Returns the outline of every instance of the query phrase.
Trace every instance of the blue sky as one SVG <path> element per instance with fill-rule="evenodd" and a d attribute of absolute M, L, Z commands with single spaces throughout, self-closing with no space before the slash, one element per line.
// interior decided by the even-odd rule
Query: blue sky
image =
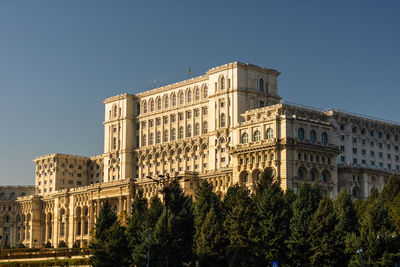
<path fill-rule="evenodd" d="M 246 62 L 282 71 L 279 82 L 279 93 L 285 100 L 322 108 L 333 107 L 399 122 L 400 30 L 400 1 L 166 1 L 12 1 L 2 0 L 0 7 L 0 184 L 34 184 L 34 157 L 55 152 L 90 156 L 103 153 L 103 132 L 102 123 L 104 115 L 103 99 L 119 93 L 135 93 L 148 89 L 151 80 L 166 77 L 167 84 L 186 79 L 189 66 L 193 76 L 200 75 L 212 67 L 234 61 Z"/>

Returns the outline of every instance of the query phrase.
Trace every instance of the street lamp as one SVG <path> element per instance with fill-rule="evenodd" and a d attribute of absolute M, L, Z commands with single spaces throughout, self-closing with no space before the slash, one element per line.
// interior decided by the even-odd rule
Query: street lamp
<path fill-rule="evenodd" d="M 168 230 L 168 207 L 170 198 L 171 190 L 171 185 L 178 180 L 183 178 L 183 176 L 176 176 L 172 178 L 168 173 L 165 175 L 158 175 L 158 179 L 154 179 L 153 177 L 149 176 L 146 178 L 150 179 L 158 184 L 159 189 L 158 189 L 161 194 L 163 194 L 166 209 L 165 224 L 165 236 L 167 244 L 165 252 L 166 252 L 165 259 L 165 261 L 166 267 L 168 267 L 168 251 L 169 247 Z"/>

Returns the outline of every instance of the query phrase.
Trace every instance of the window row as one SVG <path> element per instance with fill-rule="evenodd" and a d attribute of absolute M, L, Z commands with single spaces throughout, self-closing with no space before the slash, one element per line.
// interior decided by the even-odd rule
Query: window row
<path fill-rule="evenodd" d="M 361 133 L 361 135 L 366 135 L 367 133 L 367 129 L 363 128 L 359 131 L 358 127 L 353 127 L 352 129 L 352 133 L 356 134 Z M 385 135 L 383 131 L 379 131 L 379 132 L 377 135 L 379 138 L 383 138 L 385 136 L 387 140 L 391 140 L 393 136 L 393 134 L 392 133 L 388 133 Z M 372 137 L 376 136 L 376 132 L 374 129 L 372 129 L 368 131 L 369 136 Z M 340 125 L 340 130 L 343 131 L 346 129 L 346 126 L 343 124 Z M 395 134 L 397 135 L 394 135 L 394 139 L 395 141 L 399 141 L 399 135 Z"/>
<path fill-rule="evenodd" d="M 194 109 L 192 113 L 192 111 L 180 112 L 177 114 L 172 114 L 169 116 L 165 116 L 157 118 L 154 120 L 142 121 L 141 125 L 143 129 L 147 127 L 147 123 L 148 123 L 150 128 L 154 126 L 154 121 L 156 126 L 160 126 L 162 123 L 165 124 L 172 123 L 176 122 L 178 117 L 178 121 L 183 121 L 185 117 L 186 119 L 190 119 L 192 118 L 192 114 L 196 118 L 200 116 L 200 109 Z M 203 106 L 202 111 L 202 115 L 208 115 L 208 108 Z"/>
<path fill-rule="evenodd" d="M 317 140 L 317 135 L 315 130 L 311 130 L 309 133 L 309 140 L 313 142 L 316 142 Z M 303 128 L 301 127 L 299 128 L 298 129 L 298 135 L 297 135 L 299 140 L 304 140 L 305 138 L 305 132 Z M 328 135 L 326 132 L 322 132 L 321 137 L 321 141 L 323 144 L 327 144 L 328 142 Z"/>
<path fill-rule="evenodd" d="M 256 130 L 253 134 L 252 142 L 257 142 L 261 140 L 261 132 L 258 130 Z M 273 130 L 272 128 L 268 128 L 265 132 L 265 139 L 272 139 L 273 137 Z M 241 136 L 241 143 L 244 144 L 249 143 L 249 137 L 248 133 L 243 133 Z"/>
<path fill-rule="evenodd" d="M 169 131 L 164 129 L 162 137 L 161 135 L 161 131 L 157 131 L 155 139 L 155 144 L 161 143 L 161 139 L 164 142 L 172 141 L 176 140 L 177 134 L 178 134 L 178 138 L 178 139 L 182 139 L 185 137 L 191 137 L 192 135 L 192 127 L 189 123 L 186 128 L 186 134 L 184 127 L 182 126 L 181 125 L 178 129 L 178 133 L 177 132 L 176 128 L 172 128 L 170 134 L 170 139 L 169 136 Z M 194 136 L 196 136 L 200 135 L 200 123 L 196 123 L 194 128 L 193 135 Z M 202 134 L 206 134 L 208 131 L 208 125 L 207 121 L 204 121 L 202 127 Z M 153 146 L 154 142 L 154 133 L 150 133 L 149 135 L 148 144 Z M 142 134 L 142 146 L 146 146 L 147 144 L 147 137 L 145 133 L 143 136 Z"/>
<path fill-rule="evenodd" d="M 143 100 L 141 103 L 143 113 L 153 112 L 159 110 L 166 109 L 170 107 L 175 107 L 178 105 L 182 105 L 196 101 L 200 101 L 202 97 L 202 99 L 208 99 L 208 89 L 206 85 L 201 92 L 200 88 L 196 87 L 193 92 L 190 88 L 185 91 L 181 90 L 176 94 L 174 91 L 171 95 L 164 95 L 162 98 L 158 96 L 155 100 L 152 98 L 148 100 Z"/>

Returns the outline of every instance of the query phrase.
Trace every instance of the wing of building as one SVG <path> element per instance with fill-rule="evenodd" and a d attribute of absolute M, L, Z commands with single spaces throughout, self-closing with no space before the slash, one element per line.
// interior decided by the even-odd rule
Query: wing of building
<path fill-rule="evenodd" d="M 204 75 L 137 94 L 122 94 L 104 100 L 105 108 L 104 131 L 104 154 L 93 157 L 86 157 L 58 154 L 52 154 L 34 159 L 36 166 L 35 195 L 18 198 L 19 212 L 22 219 L 21 226 L 25 231 L 22 242 L 31 247 L 43 246 L 48 241 L 55 245 L 64 240 L 71 247 L 75 242 L 83 247 L 88 245 L 101 202 L 107 199 L 121 216 L 129 213 L 132 200 L 138 189 L 143 188 L 146 198 L 158 194 L 156 183 L 148 178 L 166 174 L 184 176 L 181 184 L 187 194 L 194 194 L 199 181 L 206 180 L 212 183 L 216 192 L 222 196 L 229 186 L 239 183 L 252 189 L 259 176 L 267 169 L 271 170 L 283 189 L 291 188 L 296 192 L 302 183 L 320 183 L 322 193 L 334 198 L 342 187 L 356 198 L 366 198 L 374 186 L 380 191 L 390 175 L 399 171 L 399 124 L 336 110 L 322 110 L 284 102 L 278 94 L 278 71 L 238 62 L 234 62 L 210 69 Z"/>

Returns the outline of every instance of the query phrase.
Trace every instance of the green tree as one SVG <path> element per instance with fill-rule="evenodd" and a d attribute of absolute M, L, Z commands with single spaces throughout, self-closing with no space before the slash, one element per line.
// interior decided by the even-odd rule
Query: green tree
<path fill-rule="evenodd" d="M 205 249 L 206 241 L 211 239 L 204 239 L 203 227 L 205 222 L 206 218 L 211 210 L 213 210 L 213 220 L 217 223 L 216 227 L 222 231 L 221 224 L 222 226 L 222 204 L 219 197 L 213 192 L 213 186 L 205 180 L 200 183 L 200 184 L 196 191 L 196 196 L 194 204 L 194 224 L 195 228 L 194 243 L 194 248 L 198 257 L 202 257 L 203 261 L 199 261 L 204 263 L 204 259 L 209 258 L 203 253 L 206 253 L 207 249 Z M 212 253 L 213 255 L 217 254 L 222 255 L 226 253 L 223 251 L 217 251 L 213 250 Z M 209 244 L 216 249 L 223 249 L 223 246 L 216 245 L 214 244 Z M 220 238 L 224 237 L 221 231 L 221 236 L 217 236 Z M 203 234 L 202 238 L 199 236 Z M 213 257 L 210 255 L 210 259 Z"/>
<path fill-rule="evenodd" d="M 207 214 L 199 233 L 197 238 L 196 251 L 198 258 L 199 262 L 199 266 L 225 266 L 225 260 L 223 252 L 224 250 L 225 242 L 223 234 L 223 231 L 220 219 L 217 218 L 213 208 L 207 213 Z"/>
<path fill-rule="evenodd" d="M 63 241 L 60 241 L 58 245 L 58 248 L 68 248 L 67 244 Z"/>
<path fill-rule="evenodd" d="M 397 176 L 396 174 L 392 174 L 389 178 L 382 191 L 380 196 L 384 204 L 388 206 L 392 203 L 400 191 L 400 180 Z"/>
<path fill-rule="evenodd" d="M 90 260 L 91 264 L 94 266 L 110 266 L 114 265 L 119 266 L 120 259 L 126 265 L 121 265 L 127 267 L 129 256 L 128 244 L 125 233 L 125 228 L 121 226 L 117 219 L 116 213 L 112 208 L 108 201 L 106 201 L 100 210 L 95 227 L 95 234 L 94 239 L 90 246 L 94 251 L 93 255 Z M 126 257 L 126 259 L 122 259 L 121 257 Z"/>
<path fill-rule="evenodd" d="M 338 264 L 343 252 L 337 230 L 336 228 L 337 220 L 334 213 L 333 204 L 331 200 L 327 198 L 323 198 L 320 202 L 318 209 L 317 209 L 309 226 L 311 251 L 312 253 L 310 261 L 313 266 L 339 266 Z"/>
<path fill-rule="evenodd" d="M 350 265 L 356 266 L 360 261 L 360 256 L 356 253 L 358 249 L 362 249 L 366 264 L 368 265 L 375 266 L 382 266 L 382 264 L 387 264 L 390 260 L 389 255 L 398 251 L 398 236 L 395 232 L 395 229 L 388 217 L 388 210 L 379 199 L 375 199 L 368 204 L 366 210 L 360 220 L 359 236 L 352 235 L 346 243 L 347 245 L 347 251 L 353 254 Z"/>
<path fill-rule="evenodd" d="M 132 213 L 128 220 L 128 225 L 126 233 L 129 244 L 129 247 L 131 251 L 131 266 L 144 266 L 146 262 L 147 235 L 146 231 L 145 218 L 147 211 L 147 199 L 143 197 L 143 190 L 140 189 L 136 195 L 132 204 Z"/>
<path fill-rule="evenodd" d="M 105 238 L 105 234 L 106 230 L 110 228 L 117 220 L 117 217 L 115 212 L 112 208 L 108 201 L 109 200 L 106 200 L 100 210 L 95 227 L 95 238 L 99 241 L 103 241 Z"/>
<path fill-rule="evenodd" d="M 174 182 L 169 186 L 167 188 L 167 192 L 165 195 L 165 201 L 168 201 L 168 209 L 164 206 L 163 212 L 156 225 L 153 236 L 154 242 L 151 260 L 156 266 L 165 261 L 165 252 L 168 252 L 168 261 L 170 266 L 182 266 L 193 263 L 193 247 L 194 225 L 193 207 L 192 198 L 189 196 L 185 196 L 178 182 Z M 166 216 L 168 216 L 168 224 L 167 233 L 168 237 L 166 239 L 166 225 L 165 227 Z"/>
<path fill-rule="evenodd" d="M 238 185 L 231 187 L 229 187 L 223 203 L 224 205 L 224 215 L 225 219 L 224 224 L 224 229 L 227 234 L 228 244 L 227 251 L 228 266 L 257 266 L 263 263 L 262 251 L 260 251 L 259 245 L 259 235 L 256 215 L 256 211 L 253 199 L 250 198 L 250 193 L 248 189 Z"/>
<path fill-rule="evenodd" d="M 126 237 L 126 231 L 125 227 L 121 226 L 117 220 L 110 228 L 106 229 L 104 233 L 103 232 L 104 242 L 98 243 L 94 250 L 93 255 L 90 260 L 91 264 L 96 267 L 99 266 L 103 267 L 110 266 L 129 266 L 130 260 L 130 252 L 127 248 L 129 247 L 129 243 Z"/>
<path fill-rule="evenodd" d="M 289 258 L 292 264 L 298 266 L 307 266 L 311 255 L 310 244 L 310 236 L 308 227 L 313 217 L 313 215 L 318 206 L 320 195 L 315 185 L 311 186 L 305 182 L 300 189 L 296 199 L 293 203 L 292 208 L 293 215 L 290 224 L 290 236 L 287 242 L 288 248 Z"/>
<path fill-rule="evenodd" d="M 358 227 L 358 221 L 357 214 L 352 201 L 350 195 L 346 193 L 343 188 L 339 193 L 338 197 L 333 201 L 334 211 L 335 216 L 337 220 L 336 229 L 336 234 L 338 238 L 339 245 L 342 251 L 345 251 L 346 246 L 345 242 L 348 236 L 354 233 L 356 234 Z M 345 253 L 340 257 L 338 259 L 338 265 L 342 266 L 346 266 L 349 262 L 350 258 L 350 255 Z"/>
<path fill-rule="evenodd" d="M 268 264 L 275 260 L 279 260 L 281 261 L 286 258 L 286 251 L 287 251 L 285 242 L 288 232 L 288 209 L 284 194 L 279 184 L 280 183 L 273 182 L 273 178 L 272 173 L 266 170 L 258 182 L 256 186 L 255 202 L 258 227 L 260 229 L 259 244 L 260 249 L 263 253 L 264 261 Z"/>

